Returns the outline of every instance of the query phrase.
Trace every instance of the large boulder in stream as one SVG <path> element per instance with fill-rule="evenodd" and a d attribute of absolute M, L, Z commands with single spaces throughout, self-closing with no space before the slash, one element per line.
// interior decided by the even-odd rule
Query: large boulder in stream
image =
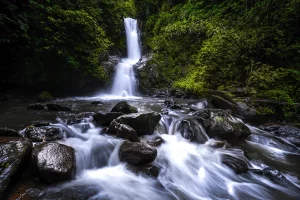
<path fill-rule="evenodd" d="M 124 101 L 120 101 L 122 102 L 118 102 L 112 109 L 111 112 L 120 112 L 125 114 L 136 113 L 138 112 L 137 108 L 136 108 L 128 103 L 129 102 Z"/>
<path fill-rule="evenodd" d="M 51 183 L 56 182 L 66 181 L 75 178 L 76 167 L 75 164 L 75 150 L 71 147 L 62 144 L 56 143 L 44 143 L 37 146 L 33 149 L 31 156 L 33 165 L 37 170 L 40 176 L 47 181 Z"/>
<path fill-rule="evenodd" d="M 196 142 L 201 144 L 205 143 L 208 139 L 206 135 L 205 131 L 201 124 L 195 120 L 196 119 L 189 117 L 191 118 L 186 118 L 181 121 L 178 128 L 180 133 L 181 133 L 182 137 L 191 141 L 192 142 Z"/>
<path fill-rule="evenodd" d="M 71 111 L 71 107 L 70 109 L 69 107 L 57 104 L 47 104 L 47 107 L 49 111 Z"/>
<path fill-rule="evenodd" d="M 246 162 L 242 159 L 229 154 L 222 154 L 221 158 L 221 162 L 225 165 L 232 169 L 237 174 L 244 173 L 248 171 L 248 166 Z"/>
<path fill-rule="evenodd" d="M 141 165 L 150 163 L 154 161 L 157 155 L 157 150 L 154 148 L 144 143 L 124 141 L 120 147 L 119 151 L 119 155 L 120 161 L 130 163 L 128 164 L 137 165 Z"/>
<path fill-rule="evenodd" d="M 128 125 L 119 123 L 114 120 L 113 123 L 112 121 L 108 130 L 109 135 L 110 134 L 113 134 L 120 138 L 126 139 L 132 142 L 138 142 L 140 141 L 135 130 L 129 126 Z"/>
<path fill-rule="evenodd" d="M 111 112 L 105 113 L 99 112 L 93 115 L 93 119 L 101 126 L 109 126 L 110 123 L 115 119 L 122 115 L 124 115 L 124 113 L 118 112 Z"/>
<path fill-rule="evenodd" d="M 158 177 L 159 173 L 159 168 L 155 166 L 151 165 L 142 165 L 138 166 L 132 165 L 128 165 L 125 167 L 131 171 L 137 174 L 143 174 L 154 177 Z"/>
<path fill-rule="evenodd" d="M 235 102 L 233 101 L 223 93 L 218 93 L 218 95 L 215 94 L 211 96 L 213 105 L 217 108 L 226 110 L 227 109 L 231 110 L 233 114 L 235 114 L 239 115 L 239 109 Z"/>
<path fill-rule="evenodd" d="M 28 126 L 24 131 L 24 136 L 33 142 L 52 141 L 64 139 L 65 135 L 64 131 L 60 128 L 48 126 L 46 127 L 38 127 Z"/>
<path fill-rule="evenodd" d="M 10 137 L 18 137 L 20 136 L 17 131 L 14 130 L 6 127 L 0 127 L 0 135 L 1 137 L 5 136 Z"/>
<path fill-rule="evenodd" d="M 138 136 L 145 135 L 149 135 L 153 134 L 154 131 L 156 126 L 160 120 L 161 118 L 160 114 L 159 114 L 155 112 L 149 112 L 145 113 L 135 113 L 121 116 L 116 119 L 116 122 L 123 124 L 125 124 L 131 127 L 136 131 Z"/>
<path fill-rule="evenodd" d="M 17 175 L 19 171 L 23 168 L 22 164 L 27 161 L 30 154 L 32 148 L 32 144 L 28 141 L 24 139 L 18 139 L 11 137 L 1 137 L 0 140 L 0 199 L 4 199 L 3 196 L 6 191 L 8 191 L 10 184 L 12 184 L 13 180 L 17 178 L 18 175 Z"/>
<path fill-rule="evenodd" d="M 235 118 L 226 111 L 225 110 L 215 109 L 202 109 L 191 114 L 196 117 L 203 125 L 209 137 L 219 137 L 225 139 L 243 138 L 247 138 L 251 133 L 250 129 L 244 124 L 240 121 Z"/>

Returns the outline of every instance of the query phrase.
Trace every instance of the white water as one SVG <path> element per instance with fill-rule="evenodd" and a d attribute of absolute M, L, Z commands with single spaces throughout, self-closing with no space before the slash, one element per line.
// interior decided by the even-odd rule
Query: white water
<path fill-rule="evenodd" d="M 126 31 L 127 49 L 127 58 L 122 59 L 122 61 L 116 66 L 114 79 L 112 88 L 111 95 L 117 97 L 126 97 L 135 96 L 136 92 L 136 80 L 133 68 L 133 65 L 137 63 L 141 57 L 141 52 L 139 42 L 139 32 L 137 24 L 137 20 L 129 18 L 125 18 L 124 21 Z"/>
<path fill-rule="evenodd" d="M 107 135 L 99 135 L 100 129 L 94 126 L 90 118 L 88 118 L 82 123 L 89 123 L 91 128 L 87 131 L 83 131 L 79 126 L 73 125 L 65 126 L 74 133 L 62 143 L 73 147 L 76 152 L 76 158 L 77 176 L 75 180 L 61 186 L 59 189 L 75 187 L 83 185 L 92 188 L 97 188 L 98 193 L 88 199 L 135 200 L 186 200 L 217 199 L 298 199 L 299 195 L 297 191 L 275 184 L 268 179 L 249 172 L 245 174 L 238 175 L 233 171 L 221 162 L 221 155 L 225 153 L 243 159 L 251 166 L 257 168 L 254 164 L 250 162 L 242 155 L 223 149 L 213 149 L 206 144 L 201 144 L 193 143 L 183 138 L 176 127 L 182 114 L 174 113 L 170 113 L 170 120 L 162 119 L 153 136 L 159 135 L 163 138 L 164 142 L 161 146 L 157 148 L 158 152 L 157 158 L 152 164 L 161 168 L 157 179 L 141 174 L 134 174 L 126 168 L 126 163 L 119 162 L 118 151 L 120 145 L 123 140 Z M 277 152 L 274 150 L 270 149 L 271 152 Z M 150 139 L 152 136 L 146 136 Z M 77 137 L 80 135 L 84 137 Z"/>

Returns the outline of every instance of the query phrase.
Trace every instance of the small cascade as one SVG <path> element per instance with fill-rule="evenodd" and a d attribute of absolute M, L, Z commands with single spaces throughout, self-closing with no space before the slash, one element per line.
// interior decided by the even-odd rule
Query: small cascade
<path fill-rule="evenodd" d="M 139 32 L 137 24 L 137 20 L 130 18 L 125 18 L 124 21 L 126 32 L 127 47 L 127 51 L 128 57 L 123 59 L 122 60 L 116 67 L 116 70 L 113 83 L 111 94 L 115 96 L 125 97 L 130 96 L 134 96 L 136 93 L 136 80 L 133 68 L 133 65 L 137 63 L 141 57 L 141 52 L 139 42 L 139 36 L 138 32 Z"/>

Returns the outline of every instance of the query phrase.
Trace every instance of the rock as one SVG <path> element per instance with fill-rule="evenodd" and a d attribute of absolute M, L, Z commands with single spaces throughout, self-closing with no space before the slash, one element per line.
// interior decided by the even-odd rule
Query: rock
<path fill-rule="evenodd" d="M 90 103 L 93 105 L 95 105 L 104 104 L 100 101 L 94 101 Z"/>
<path fill-rule="evenodd" d="M 49 111 L 71 111 L 71 108 L 67 107 L 68 106 L 64 106 L 57 104 L 47 104 L 47 107 Z"/>
<path fill-rule="evenodd" d="M 187 118 L 183 120 L 180 123 L 178 128 L 183 138 L 190 140 L 192 142 L 196 142 L 201 144 L 205 143 L 208 139 L 206 135 L 205 131 L 201 124 L 194 119 L 192 118 Z"/>
<path fill-rule="evenodd" d="M 207 145 L 211 147 L 216 149 L 218 148 L 222 148 L 226 149 L 230 148 L 230 145 L 225 141 L 220 141 L 212 140 L 208 140 L 210 141 L 206 142 L 206 146 Z"/>
<path fill-rule="evenodd" d="M 32 123 L 32 126 L 37 127 L 49 126 L 52 125 L 48 122 L 42 121 L 36 121 Z"/>
<path fill-rule="evenodd" d="M 119 123 L 114 120 L 110 125 L 108 132 L 109 133 L 115 135 L 120 138 L 126 139 L 132 142 L 138 142 L 140 141 L 137 135 L 136 131 L 129 126 L 128 125 Z"/>
<path fill-rule="evenodd" d="M 17 174 L 21 169 L 22 171 L 22 164 L 27 161 L 30 154 L 32 148 L 32 144 L 28 141 L 23 139 L 18 139 L 6 137 L 1 137 L 0 140 L 0 199 L 4 199 L 5 194 L 9 189 L 10 191 L 9 186 L 13 183 L 14 179 L 18 179 Z"/>
<path fill-rule="evenodd" d="M 224 164 L 235 171 L 237 174 L 244 173 L 248 171 L 248 166 L 246 162 L 245 162 L 241 159 L 237 157 L 232 156 L 228 154 L 222 154 L 221 161 Z"/>
<path fill-rule="evenodd" d="M 91 128 L 89 123 L 77 123 L 79 124 L 74 124 L 73 127 L 77 129 L 80 129 L 78 130 L 82 133 L 85 133 Z"/>
<path fill-rule="evenodd" d="M 0 127 L 0 135 L 1 137 L 5 136 L 12 137 L 20 137 L 19 133 L 16 131 L 12 129 L 5 127 Z"/>
<path fill-rule="evenodd" d="M 237 102 L 237 105 L 241 116 L 244 121 L 249 122 L 256 123 L 260 121 L 260 117 L 256 110 L 254 108 L 250 107 L 246 104 L 242 102 Z"/>
<path fill-rule="evenodd" d="M 133 165 L 127 165 L 127 169 L 128 169 L 133 172 L 137 174 L 141 173 L 146 175 L 154 177 L 158 177 L 159 173 L 159 171 L 158 167 L 150 165 L 135 166 Z"/>
<path fill-rule="evenodd" d="M 116 119 L 116 122 L 123 124 L 125 124 L 131 127 L 137 132 L 138 136 L 145 135 L 149 135 L 153 134 L 154 131 L 156 126 L 160 120 L 162 118 L 161 117 L 158 113 L 152 112 L 149 112 L 145 113 L 135 113 L 121 116 Z"/>
<path fill-rule="evenodd" d="M 47 91 L 45 91 L 41 92 L 38 96 L 38 101 L 42 102 L 49 101 L 53 100 L 53 96 Z"/>
<path fill-rule="evenodd" d="M 109 126 L 110 123 L 115 119 L 124 114 L 120 112 L 113 112 L 105 113 L 99 112 L 94 115 L 93 116 L 94 120 L 101 126 Z"/>
<path fill-rule="evenodd" d="M 118 102 L 112 109 L 111 112 L 120 112 L 125 114 L 136 113 L 138 112 L 137 108 L 134 107 L 127 102 L 125 101 L 120 101 L 122 102 Z"/>
<path fill-rule="evenodd" d="M 43 144 L 36 146 L 33 150 L 31 155 L 33 166 L 37 169 L 40 176 L 47 181 L 51 183 L 56 182 L 66 181 L 75 178 L 76 167 L 75 164 L 75 150 L 71 147 L 62 144 L 56 143 L 43 143 Z"/>
<path fill-rule="evenodd" d="M 204 109 L 195 112 L 191 115 L 198 117 L 197 118 L 204 126 L 209 137 L 218 137 L 226 139 L 243 138 L 247 138 L 251 133 L 250 129 L 244 124 L 233 117 L 227 112 L 223 110 L 217 109 Z"/>
<path fill-rule="evenodd" d="M 161 144 L 165 142 L 164 141 L 161 137 L 157 136 L 159 137 L 155 137 L 154 140 L 147 140 L 146 143 L 147 144 L 153 147 L 157 147 L 161 145 Z"/>
<path fill-rule="evenodd" d="M 226 100 L 226 99 L 216 95 L 212 95 L 211 97 L 212 97 L 213 104 L 216 105 L 216 109 L 217 108 L 226 110 L 227 109 L 231 110 L 233 114 L 239 115 L 240 114 L 238 106 L 231 100 L 232 101 Z"/>
<path fill-rule="evenodd" d="M 65 136 L 65 134 L 62 129 L 55 127 L 35 127 L 29 126 L 31 127 L 28 127 L 24 130 L 25 136 L 26 137 L 33 142 L 51 141 L 60 140 L 64 138 Z"/>
<path fill-rule="evenodd" d="M 175 109 L 174 110 L 178 109 L 182 109 L 182 107 L 176 103 L 173 99 L 167 99 L 169 100 L 165 100 L 164 103 L 164 107 L 171 109 Z"/>
<path fill-rule="evenodd" d="M 157 150 L 154 148 L 146 144 L 142 143 L 135 142 L 131 142 L 125 141 L 120 147 L 119 151 L 119 155 L 120 161 L 129 163 L 130 164 L 135 165 L 139 165 L 146 164 L 150 163 L 154 161 L 157 155 Z"/>
<path fill-rule="evenodd" d="M 275 135 L 286 139 L 295 145 L 299 147 L 300 147 L 300 129 L 296 127 L 290 126 L 281 126 L 281 127 L 272 133 Z"/>
<path fill-rule="evenodd" d="M 27 109 L 34 110 L 44 110 L 45 109 L 43 105 L 41 104 L 32 104 L 28 106 Z"/>

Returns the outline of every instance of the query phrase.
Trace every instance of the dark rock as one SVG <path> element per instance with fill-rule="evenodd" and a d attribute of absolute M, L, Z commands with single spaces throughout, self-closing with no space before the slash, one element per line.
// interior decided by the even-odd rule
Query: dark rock
<path fill-rule="evenodd" d="M 28 141 L 23 139 L 18 139 L 5 137 L 1 137 L 0 140 L 0 199 L 4 199 L 4 197 L 3 197 L 8 190 L 13 181 L 17 178 L 16 175 L 21 169 L 22 171 L 22 164 L 27 161 L 30 154 L 32 148 L 32 144 Z"/>
<path fill-rule="evenodd" d="M 145 165 L 137 166 L 131 165 L 127 165 L 127 169 L 128 169 L 133 172 L 138 174 L 140 173 L 145 174 L 149 176 L 156 177 L 158 177 L 159 173 L 159 171 L 158 167 L 150 165 Z"/>
<path fill-rule="evenodd" d="M 57 104 L 47 104 L 47 107 L 49 111 L 71 111 L 71 108 L 67 107 L 68 106 L 64 106 Z"/>
<path fill-rule="evenodd" d="M 93 105 L 95 105 L 104 104 L 100 101 L 94 101 L 90 103 Z"/>
<path fill-rule="evenodd" d="M 281 127 L 281 125 L 275 124 L 272 125 L 264 126 L 263 125 L 259 126 L 259 128 L 265 131 L 271 132 L 276 131 Z"/>
<path fill-rule="evenodd" d="M 257 111 L 253 108 L 242 102 L 237 102 L 237 105 L 241 116 L 244 121 L 249 122 L 256 123 L 260 121 L 260 117 L 261 117 Z"/>
<path fill-rule="evenodd" d="M 51 183 L 54 182 L 58 182 L 70 180 L 74 178 L 76 170 L 75 161 L 75 152 L 73 148 L 62 144 L 56 143 L 46 143 L 39 145 L 34 148 L 31 155 L 32 159 L 33 166 L 37 169 L 40 176 L 47 181 Z"/>
<path fill-rule="evenodd" d="M 208 135 L 211 137 L 218 137 L 226 139 L 241 138 L 247 138 L 251 133 L 250 129 L 244 124 L 236 119 L 232 116 L 226 111 L 218 109 L 203 109 L 192 113 L 192 115 L 197 117 L 197 118 L 204 126 Z"/>
<path fill-rule="evenodd" d="M 239 114 L 239 109 L 237 105 L 232 101 L 227 100 L 219 96 L 213 95 L 212 96 L 213 104 L 216 105 L 216 108 L 222 109 L 226 110 L 227 109 L 231 110 L 233 114 L 239 115 L 240 113 Z"/>
<path fill-rule="evenodd" d="M 205 143 L 208 139 L 206 135 L 205 131 L 201 124 L 194 119 L 192 118 L 186 118 L 180 122 L 178 129 L 182 136 L 183 137 L 193 142 L 201 143 L 201 144 Z"/>
<path fill-rule="evenodd" d="M 122 102 L 118 102 L 112 109 L 111 112 L 120 112 L 125 114 L 136 113 L 138 112 L 137 108 L 134 107 L 127 102 L 125 101 L 120 101 Z"/>
<path fill-rule="evenodd" d="M 161 145 L 161 144 L 165 142 L 164 141 L 161 137 L 157 137 L 152 140 L 147 140 L 146 143 L 151 146 L 153 147 L 157 147 Z"/>
<path fill-rule="evenodd" d="M 0 127 L 0 135 L 1 137 L 5 136 L 12 137 L 18 137 L 20 136 L 18 132 L 12 129 L 5 127 Z"/>
<path fill-rule="evenodd" d="M 44 110 L 45 109 L 43 105 L 41 104 L 32 104 L 28 106 L 27 109 L 34 110 Z"/>
<path fill-rule="evenodd" d="M 33 142 L 52 141 L 59 140 L 64 138 L 65 134 L 62 129 L 55 127 L 35 127 L 29 126 L 31 127 L 28 127 L 24 130 L 25 136 L 26 137 Z"/>
<path fill-rule="evenodd" d="M 119 155 L 120 161 L 130 163 L 128 164 L 137 165 L 141 165 L 150 163 L 155 160 L 155 159 L 157 155 L 157 150 L 154 148 L 146 144 L 142 143 L 135 142 L 131 142 L 125 141 L 120 147 L 119 151 Z"/>
<path fill-rule="evenodd" d="M 275 135 L 286 139 L 295 145 L 300 147 L 300 129 L 296 127 L 290 126 L 283 126 L 278 129 L 278 130 L 273 132 Z"/>
<path fill-rule="evenodd" d="M 169 100 L 165 100 L 164 103 L 164 107 L 175 110 L 178 109 L 182 109 L 182 106 L 178 105 L 173 99 L 167 99 Z"/>
<path fill-rule="evenodd" d="M 210 140 L 205 144 L 213 148 L 222 148 L 226 149 L 230 148 L 230 145 L 225 141 L 218 141 L 214 140 Z"/>
<path fill-rule="evenodd" d="M 71 118 L 66 120 L 67 125 L 72 125 L 81 123 L 83 120 L 84 119 L 78 118 L 74 117 L 76 118 Z"/>
<path fill-rule="evenodd" d="M 113 134 L 120 138 L 126 139 L 132 142 L 138 142 L 140 141 L 137 135 L 136 131 L 129 126 L 124 124 L 119 123 L 114 120 L 110 125 L 108 132 L 111 134 Z"/>
<path fill-rule="evenodd" d="M 32 126 L 37 127 L 49 126 L 52 125 L 48 122 L 42 121 L 36 121 L 32 123 Z"/>
<path fill-rule="evenodd" d="M 221 161 L 224 164 L 235 171 L 237 174 L 244 173 L 248 171 L 248 166 L 246 162 L 239 158 L 228 154 L 222 154 Z"/>
<path fill-rule="evenodd" d="M 108 129 L 109 131 L 109 127 L 105 127 L 101 129 L 103 130 L 100 131 L 100 134 L 108 134 L 109 133 Z"/>
<path fill-rule="evenodd" d="M 121 116 L 116 119 L 116 122 L 120 123 L 125 124 L 131 127 L 137 132 L 138 136 L 145 135 L 149 135 L 153 134 L 154 131 L 156 126 L 160 120 L 161 118 L 161 116 L 157 113 L 153 112 L 150 112 L 146 113 L 136 113 L 132 114 L 124 115 Z"/>
<path fill-rule="evenodd" d="M 99 112 L 94 115 L 93 116 L 94 120 L 101 126 L 107 126 L 115 119 L 124 114 L 120 112 L 113 112 L 105 113 Z"/>

